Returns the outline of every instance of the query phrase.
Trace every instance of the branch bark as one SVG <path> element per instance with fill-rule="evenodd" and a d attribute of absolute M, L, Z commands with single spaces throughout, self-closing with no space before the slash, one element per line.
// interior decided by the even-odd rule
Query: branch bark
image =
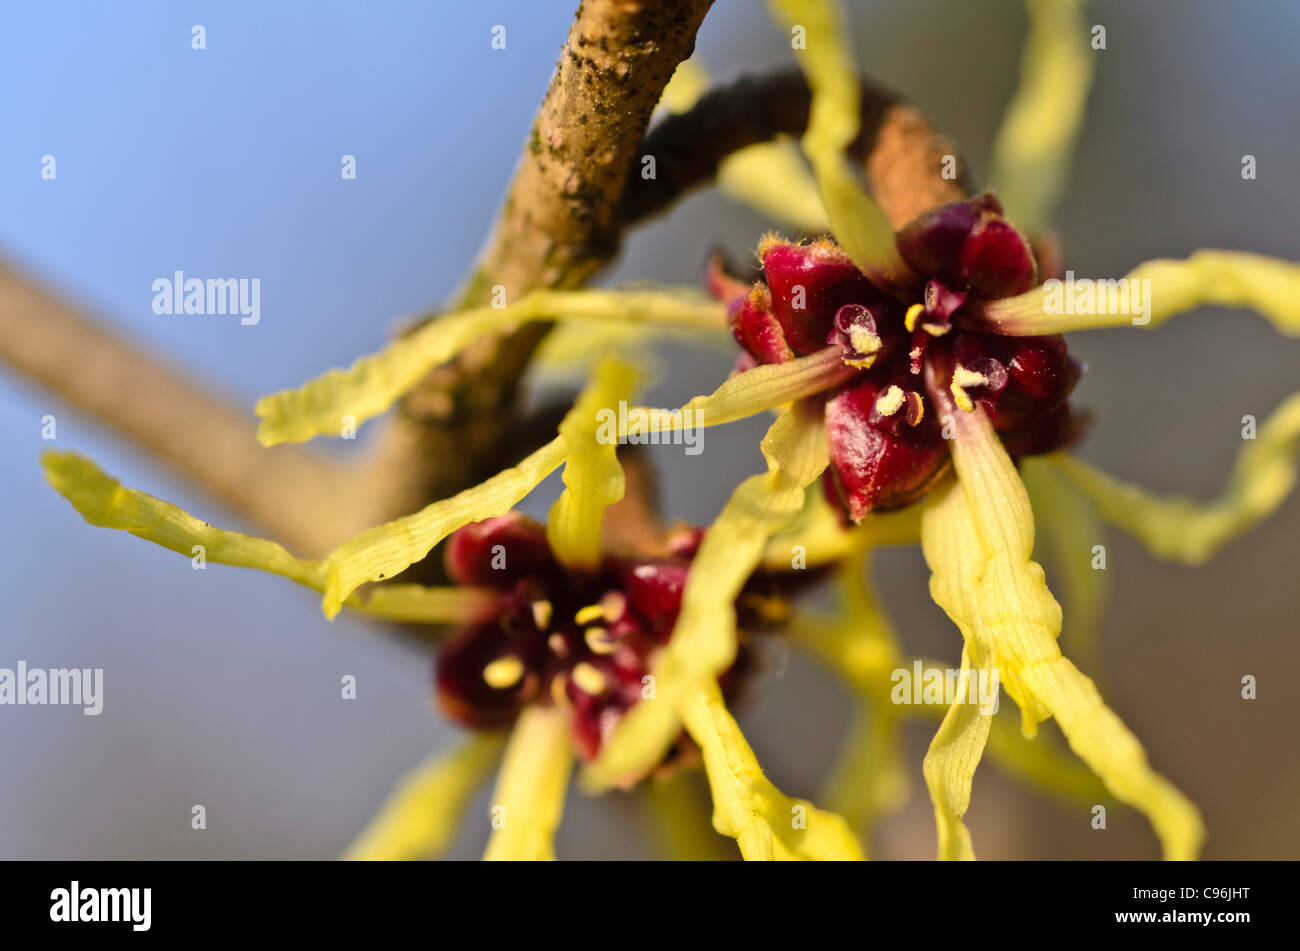
<path fill-rule="evenodd" d="M 677 65 L 693 53 L 696 33 L 714 0 L 582 0 L 491 237 L 478 266 L 460 296 L 461 307 L 488 302 L 492 286 L 501 286 L 510 300 L 535 287 L 577 287 L 615 255 L 622 230 L 617 211 L 653 110 Z M 432 371 L 402 402 L 382 451 L 405 466 L 428 499 L 445 497 L 484 477 L 483 460 L 493 458 L 515 403 L 520 378 L 548 327 L 534 323 L 512 334 L 485 338 L 450 364 Z"/>
<path fill-rule="evenodd" d="M 252 413 L 239 410 L 83 316 L 74 306 L 58 298 L 8 265 L 0 264 L 0 358 L 16 371 L 114 429 L 221 502 L 303 555 L 322 554 L 351 530 L 362 527 L 367 517 L 348 490 L 361 473 L 296 448 L 265 450 L 255 440 Z"/>
<path fill-rule="evenodd" d="M 650 131 L 640 151 L 656 156 L 656 179 L 644 180 L 638 175 L 630 175 L 619 216 L 624 226 L 632 226 L 667 210 L 686 193 L 711 181 L 723 160 L 740 149 L 784 135 L 800 137 L 807 125 L 812 94 L 803 75 L 795 70 L 745 77 L 706 93 L 691 110 L 667 118 Z M 954 145 L 921 112 L 894 93 L 864 78 L 862 82 L 860 131 L 849 154 L 861 163 L 872 193 L 896 228 L 932 207 L 967 197 L 966 169 Z M 952 156 L 953 179 L 941 175 L 947 156 Z"/>

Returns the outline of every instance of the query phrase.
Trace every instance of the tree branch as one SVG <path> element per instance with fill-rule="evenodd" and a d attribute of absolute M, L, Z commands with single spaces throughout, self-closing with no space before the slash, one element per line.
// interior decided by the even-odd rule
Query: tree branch
<path fill-rule="evenodd" d="M 696 33 L 713 0 L 582 0 L 489 243 L 459 299 L 462 306 L 488 302 L 493 286 L 500 285 L 511 299 L 535 287 L 577 287 L 616 254 L 621 232 L 618 208 L 653 110 L 677 65 L 693 52 Z M 493 457 L 516 399 L 519 381 L 547 326 L 533 323 L 510 335 L 486 337 L 450 364 L 432 371 L 402 402 L 383 451 L 391 458 L 402 459 L 429 499 L 445 497 L 484 477 L 483 460 Z"/>
<path fill-rule="evenodd" d="M 7 265 L 0 263 L 0 358 L 18 372 L 121 433 L 182 476 L 302 555 L 320 554 L 366 520 L 354 496 L 344 494 L 357 474 L 347 467 L 297 449 L 264 450 L 255 440 L 252 413 L 238 410 L 82 316 L 72 305 L 65 303 Z"/>
<path fill-rule="evenodd" d="M 804 76 L 796 70 L 742 78 L 705 94 L 691 110 L 666 118 L 651 130 L 640 151 L 656 157 L 656 178 L 646 180 L 632 173 L 624 191 L 620 217 L 624 226 L 632 226 L 665 211 L 688 191 L 712 181 L 722 161 L 740 149 L 784 135 L 799 137 L 807 126 L 811 94 Z M 849 153 L 863 164 L 869 187 L 896 228 L 932 207 L 966 197 L 966 171 L 954 145 L 921 112 L 890 91 L 862 79 L 861 129 Z M 954 179 L 944 179 L 941 174 L 946 156 L 953 156 Z"/>

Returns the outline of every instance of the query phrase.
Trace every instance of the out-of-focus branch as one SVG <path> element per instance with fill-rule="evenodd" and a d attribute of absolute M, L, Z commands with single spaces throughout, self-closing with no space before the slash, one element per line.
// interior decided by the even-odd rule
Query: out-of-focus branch
<path fill-rule="evenodd" d="M 656 177 L 650 180 L 633 173 L 622 198 L 621 221 L 629 227 L 666 210 L 687 192 L 712 180 L 722 160 L 740 149 L 784 135 L 801 136 L 807 125 L 811 96 L 805 77 L 796 70 L 746 77 L 708 92 L 691 110 L 665 118 L 648 135 L 640 151 L 656 158 Z M 964 198 L 967 194 L 966 171 L 956 148 L 921 112 L 893 93 L 863 79 L 861 129 L 849 152 L 862 163 L 870 189 L 895 228 L 934 206 Z M 951 167 L 952 178 L 942 176 L 946 167 Z"/>
<path fill-rule="evenodd" d="M 367 519 L 358 507 L 368 494 L 348 495 L 352 470 L 298 449 L 265 450 L 255 441 L 252 414 L 238 410 L 81 315 L 75 307 L 64 302 L 6 264 L 0 263 L 0 361 L 121 433 L 212 496 L 303 555 L 320 554 Z"/>

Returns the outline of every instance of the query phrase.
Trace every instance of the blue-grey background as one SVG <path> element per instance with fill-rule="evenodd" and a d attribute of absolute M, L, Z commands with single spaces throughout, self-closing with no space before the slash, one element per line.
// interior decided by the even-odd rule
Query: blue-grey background
<path fill-rule="evenodd" d="M 483 241 L 568 28 L 572 0 L 352 4 L 295 2 L 10 4 L 0 36 L 0 249 L 119 330 L 251 406 L 255 398 L 380 346 L 395 318 L 448 298 Z M 40 417 L 58 415 L 58 445 L 92 454 L 110 473 L 226 526 L 240 522 L 46 394 L 0 373 L 0 665 L 105 667 L 105 712 L 96 719 L 62 707 L 0 707 L 0 858 L 330 857 L 344 847 L 401 772 L 453 737 L 429 705 L 427 658 L 352 619 L 326 624 L 312 596 L 277 579 L 217 566 L 197 573 L 180 557 L 125 535 L 88 528 L 42 481 Z M 1090 17 L 1109 33 L 1059 230 L 1078 273 L 1116 276 L 1140 260 L 1215 245 L 1299 258 L 1300 103 L 1295 54 L 1300 8 L 1286 0 L 1097 2 Z M 1292 498 L 1277 516 L 1199 572 L 1156 564 L 1126 539 L 1110 543 L 1116 600 L 1104 628 L 1111 702 L 1145 741 L 1153 762 L 1204 808 L 1212 857 L 1300 855 L 1295 731 L 1300 504 Z M 1078 397 L 1099 414 L 1083 456 L 1163 490 L 1215 491 L 1240 446 L 1240 416 L 1263 416 L 1300 381 L 1300 348 L 1252 317 L 1209 310 L 1157 331 L 1076 337 L 1074 347 L 1090 366 Z M 1025 18 L 1013 0 L 849 4 L 861 65 L 932 113 L 982 174 L 994 128 L 1015 83 Z M 823 672 L 793 656 L 769 676 L 742 718 L 772 779 L 792 794 L 816 795 L 849 707 Z M 983 768 L 968 819 L 983 857 L 1154 856 L 1155 844 L 1143 821 L 1116 813 L 1106 833 Z M 703 254 L 719 241 L 742 253 L 768 224 L 712 194 L 696 197 L 631 240 L 614 277 L 697 281 Z M 691 520 L 709 520 L 736 481 L 758 468 L 757 423 L 710 431 L 702 457 L 662 449 L 667 508 Z M 154 316 L 150 283 L 179 267 L 193 275 L 261 277 L 262 323 Z M 717 75 L 789 63 L 787 43 L 754 2 L 720 0 L 701 33 L 700 52 Z M 653 855 L 634 801 L 622 795 L 591 803 L 573 795 L 559 840 L 562 858 Z M 882 587 L 909 647 L 956 660 L 957 634 L 927 599 L 920 555 L 905 551 L 883 559 Z M 879 856 L 928 858 L 934 850 L 931 812 L 919 777 L 928 726 L 909 732 L 914 798 L 880 835 Z M 673 353 L 657 395 L 667 403 L 713 386 L 731 356 Z M 471 812 L 455 854 L 477 855 L 488 828 L 483 797 Z M 1244 673 L 1259 677 L 1260 700 L 1239 699 Z M 341 675 L 358 677 L 359 700 L 340 700 Z M 1241 181 L 1242 154 L 1257 155 L 1259 180 Z M 191 804 L 207 806 L 207 831 L 189 829 Z M 357 156 L 357 181 L 340 179 L 341 155 Z M 507 26 L 507 50 L 489 48 L 492 25 Z M 207 50 L 190 49 L 191 25 L 207 27 Z M 42 155 L 57 157 L 57 180 L 40 179 Z"/>

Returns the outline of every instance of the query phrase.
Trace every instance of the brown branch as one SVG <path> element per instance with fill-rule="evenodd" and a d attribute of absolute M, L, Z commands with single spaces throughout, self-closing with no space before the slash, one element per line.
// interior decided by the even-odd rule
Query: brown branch
<path fill-rule="evenodd" d="M 461 305 L 484 303 L 495 285 L 503 287 L 510 300 L 537 286 L 572 287 L 580 285 L 616 254 L 621 231 L 617 212 L 629 173 L 641 153 L 640 144 L 660 95 L 678 64 L 692 53 L 696 33 L 713 0 L 582 0 L 491 238 L 476 270 L 460 296 Z M 432 372 L 404 399 L 383 450 L 387 458 L 400 460 L 428 498 L 442 498 L 484 477 L 484 460 L 494 457 L 516 398 L 519 380 L 548 327 L 534 323 L 511 335 L 484 338 L 453 362 Z"/>
<path fill-rule="evenodd" d="M 640 150 L 656 159 L 656 178 L 647 180 L 633 173 L 624 192 L 621 220 L 628 227 L 665 211 L 688 191 L 712 181 L 722 160 L 740 149 L 784 135 L 801 136 L 807 125 L 811 96 L 806 80 L 799 71 L 783 71 L 756 77 L 750 75 L 709 92 L 689 111 L 666 118 L 651 130 Z M 967 193 L 965 168 L 953 144 L 920 111 L 892 93 L 863 78 L 860 132 L 849 153 L 863 164 L 869 187 L 896 228 L 932 207 L 963 198 Z M 941 176 L 946 155 L 954 159 L 956 178 L 949 180 Z"/>
<path fill-rule="evenodd" d="M 356 497 L 346 493 L 353 474 L 342 466 L 297 449 L 264 450 L 255 440 L 252 413 L 238 410 L 81 315 L 78 310 L 0 262 L 0 361 L 122 434 L 258 527 L 304 554 L 320 554 L 366 520 Z"/>

